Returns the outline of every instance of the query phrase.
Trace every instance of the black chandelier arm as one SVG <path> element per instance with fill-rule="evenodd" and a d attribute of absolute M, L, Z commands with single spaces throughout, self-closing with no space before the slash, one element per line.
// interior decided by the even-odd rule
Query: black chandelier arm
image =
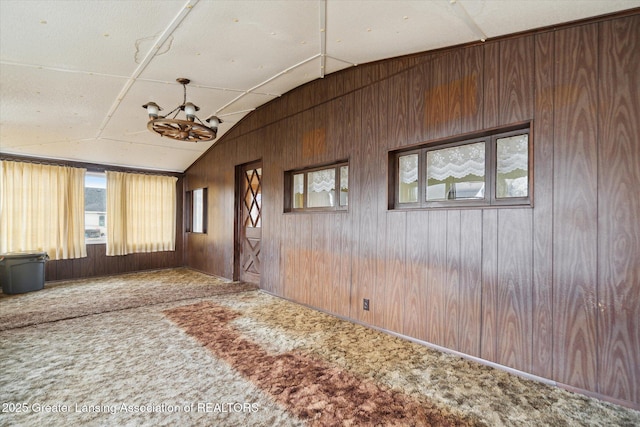
<path fill-rule="evenodd" d="M 182 109 L 183 105 L 180 105 L 178 106 L 162 117 L 160 118 L 165 118 L 171 116 L 171 114 L 175 113 L 172 118 L 174 118 L 174 120 Z"/>

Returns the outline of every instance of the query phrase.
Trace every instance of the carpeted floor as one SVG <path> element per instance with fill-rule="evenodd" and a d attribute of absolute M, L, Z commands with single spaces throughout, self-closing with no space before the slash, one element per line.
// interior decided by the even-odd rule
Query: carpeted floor
<path fill-rule="evenodd" d="M 184 268 L 59 284 L 34 293 L 0 298 L 0 371 L 0 426 L 133 426 L 180 425 L 243 426 L 359 425 L 598 426 L 640 426 L 640 413 L 528 380 L 329 316 L 235 283 L 225 282 Z M 34 314 L 11 324 L 11 315 L 22 311 Z M 88 304 L 97 295 L 109 303 Z M 135 287 L 133 295 L 124 290 Z"/>
<path fill-rule="evenodd" d="M 9 329 L 59 320 L 162 303 L 251 290 L 256 290 L 257 286 L 246 283 L 237 283 L 195 272 L 187 269 L 168 269 L 161 272 L 154 271 L 133 273 L 122 275 L 47 284 L 42 291 L 13 295 L 0 294 L 0 330 Z"/>

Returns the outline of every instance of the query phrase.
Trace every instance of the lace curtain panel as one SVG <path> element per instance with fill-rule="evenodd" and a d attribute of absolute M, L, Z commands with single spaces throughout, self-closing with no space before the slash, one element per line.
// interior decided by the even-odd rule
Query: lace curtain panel
<path fill-rule="evenodd" d="M 485 170 L 485 144 L 482 142 L 455 147 L 427 152 L 427 180 L 434 179 L 438 181 L 445 181 L 450 177 L 460 179 L 469 175 L 484 176 Z"/>
<path fill-rule="evenodd" d="M 46 252 L 51 260 L 87 257 L 84 233 L 84 185 L 85 169 L 61 166 L 56 166 L 10 161 L 0 161 L 0 253 L 29 251 Z"/>
<path fill-rule="evenodd" d="M 159 176 L 107 171 L 107 216 L 109 220 L 109 225 L 107 229 L 107 256 L 124 255 L 131 253 L 167 251 L 175 251 L 176 217 L 176 177 Z"/>

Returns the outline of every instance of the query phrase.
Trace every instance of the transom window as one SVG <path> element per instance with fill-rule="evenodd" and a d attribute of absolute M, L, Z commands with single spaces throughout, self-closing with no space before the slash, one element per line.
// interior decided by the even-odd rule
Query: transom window
<path fill-rule="evenodd" d="M 345 210 L 348 205 L 348 181 L 349 171 L 347 162 L 340 162 L 332 165 L 286 172 L 285 177 L 286 193 L 285 202 L 285 211 L 324 210 Z"/>
<path fill-rule="evenodd" d="M 475 206 L 492 205 L 517 205 L 530 204 L 530 155 L 529 128 L 504 132 L 489 133 L 478 137 L 434 145 L 426 145 L 413 150 L 390 153 L 393 164 L 391 181 L 393 185 L 390 200 L 390 208 Z"/>

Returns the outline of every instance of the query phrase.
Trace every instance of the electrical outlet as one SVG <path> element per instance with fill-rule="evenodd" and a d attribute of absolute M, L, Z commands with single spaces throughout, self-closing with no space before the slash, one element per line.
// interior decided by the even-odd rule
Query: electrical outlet
<path fill-rule="evenodd" d="M 369 299 L 363 299 L 363 310 L 368 311 L 369 311 Z"/>

